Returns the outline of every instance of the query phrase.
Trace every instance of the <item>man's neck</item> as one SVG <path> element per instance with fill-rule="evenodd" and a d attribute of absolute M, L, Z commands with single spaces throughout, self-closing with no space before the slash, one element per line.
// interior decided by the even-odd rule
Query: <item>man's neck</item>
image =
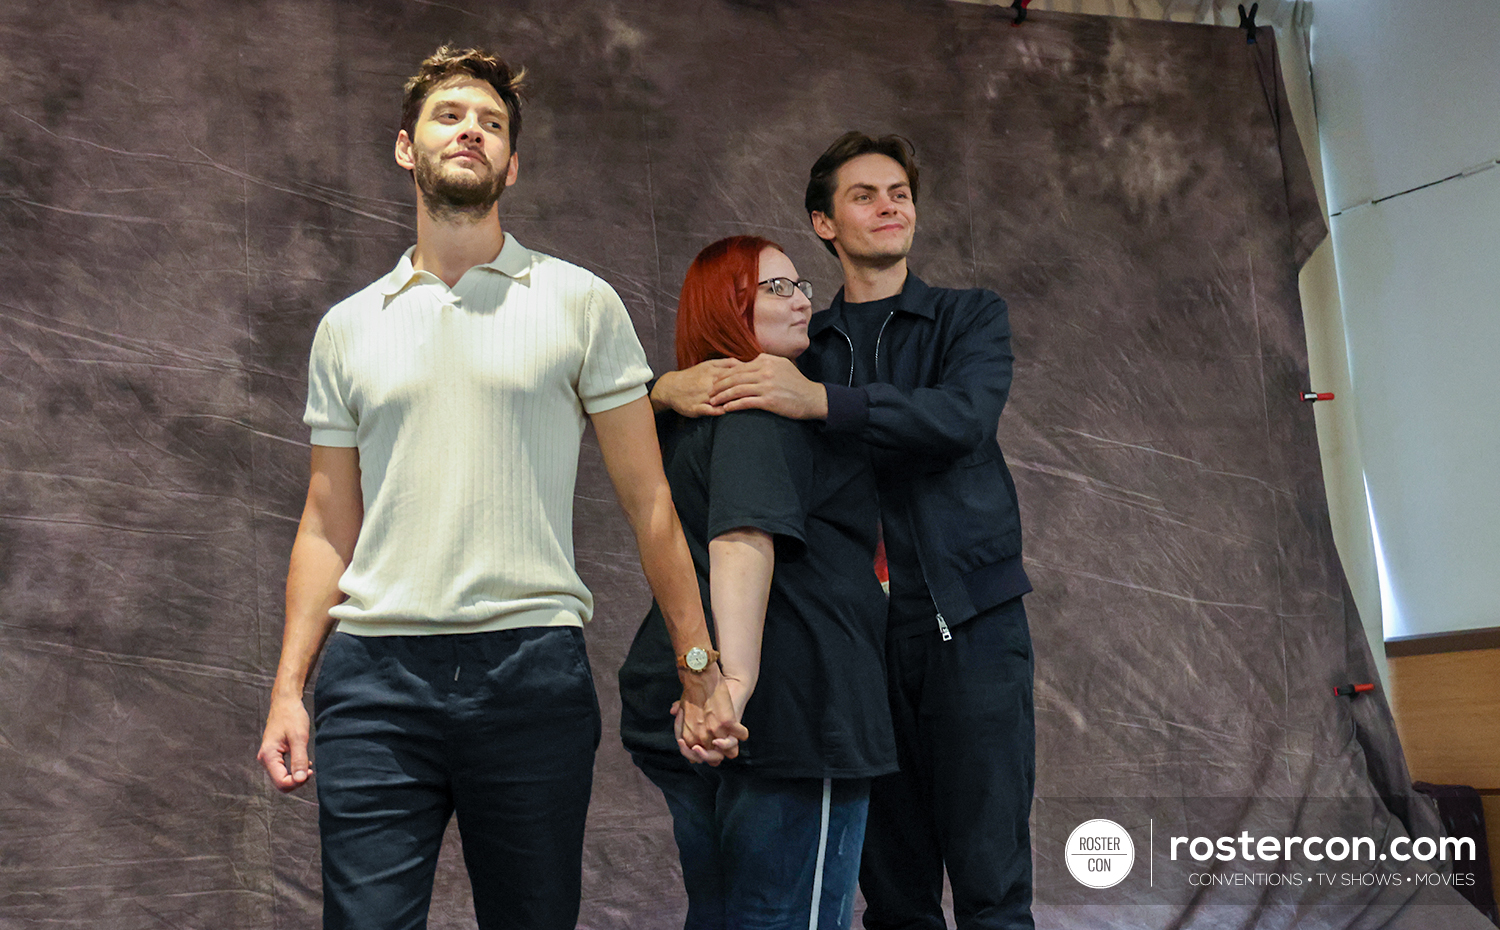
<path fill-rule="evenodd" d="M 883 299 L 897 295 L 902 291 L 907 275 L 907 263 L 904 257 L 892 264 L 878 266 L 853 263 L 848 257 L 840 256 L 844 274 L 844 298 L 847 302 L 864 303 Z"/>
<path fill-rule="evenodd" d="M 487 214 L 477 219 L 464 216 L 434 217 L 421 202 L 419 194 L 417 234 L 417 243 L 412 256 L 413 270 L 430 272 L 452 288 L 471 267 L 493 261 L 504 245 L 504 234 L 499 221 L 497 205 L 491 207 Z"/>

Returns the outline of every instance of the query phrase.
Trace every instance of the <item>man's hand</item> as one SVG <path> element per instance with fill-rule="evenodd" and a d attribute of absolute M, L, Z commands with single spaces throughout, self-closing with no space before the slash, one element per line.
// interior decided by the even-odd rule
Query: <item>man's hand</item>
<path fill-rule="evenodd" d="M 300 698 L 273 698 L 262 742 L 257 758 L 278 790 L 289 793 L 307 782 L 312 770 L 308 757 L 308 747 L 310 724 L 307 712 Z"/>
<path fill-rule="evenodd" d="M 328 611 L 344 598 L 337 584 L 352 558 L 362 522 L 363 509 L 357 448 L 314 446 L 311 455 L 311 474 L 307 499 L 292 550 L 286 589 L 287 609 L 282 648 L 261 747 L 256 757 L 277 789 L 286 793 L 307 782 L 311 771 L 307 751 L 311 723 L 301 699 L 311 670 L 335 623 Z"/>
<path fill-rule="evenodd" d="M 821 382 L 808 381 L 790 359 L 762 353 L 750 363 L 735 363 L 716 378 L 709 400 L 710 405 L 728 412 L 744 409 L 762 409 L 791 419 L 818 420 L 827 418 L 827 391 Z"/>
<path fill-rule="evenodd" d="M 743 364 L 734 359 L 712 359 L 700 363 L 686 370 L 667 372 L 658 379 L 649 396 L 654 412 L 661 412 L 669 409 L 685 417 L 717 416 L 725 411 L 709 403 L 709 397 L 717 377 L 734 366 Z"/>

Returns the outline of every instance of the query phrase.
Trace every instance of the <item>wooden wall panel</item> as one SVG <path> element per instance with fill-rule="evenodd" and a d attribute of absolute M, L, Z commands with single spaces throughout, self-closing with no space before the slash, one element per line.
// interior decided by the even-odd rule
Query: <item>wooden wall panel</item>
<path fill-rule="evenodd" d="M 1413 779 L 1446 784 L 1467 784 L 1483 791 L 1500 791 L 1500 647 L 1470 651 L 1393 657 L 1389 661 L 1391 706 Z"/>
<path fill-rule="evenodd" d="M 1500 889 L 1500 647 L 1420 655 L 1389 656 L 1390 702 L 1412 779 L 1431 783 L 1469 785 L 1485 793 L 1483 800 L 1494 888 Z"/>

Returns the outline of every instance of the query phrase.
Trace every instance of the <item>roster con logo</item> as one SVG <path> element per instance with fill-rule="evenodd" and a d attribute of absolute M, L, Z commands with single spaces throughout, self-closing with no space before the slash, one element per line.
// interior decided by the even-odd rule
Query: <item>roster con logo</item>
<path fill-rule="evenodd" d="M 1069 837 L 1065 849 L 1065 861 L 1072 876 L 1083 885 L 1098 889 L 1113 887 L 1128 876 L 1133 866 L 1135 857 L 1134 845 L 1127 831 L 1114 821 L 1103 819 L 1093 819 L 1078 825 Z"/>

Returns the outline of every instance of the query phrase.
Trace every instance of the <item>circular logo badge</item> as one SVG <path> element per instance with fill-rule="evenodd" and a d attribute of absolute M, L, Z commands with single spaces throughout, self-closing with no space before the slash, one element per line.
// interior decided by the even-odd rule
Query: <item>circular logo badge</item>
<path fill-rule="evenodd" d="M 1068 838 L 1065 853 L 1067 866 L 1072 876 L 1083 885 L 1100 889 L 1112 887 L 1127 877 L 1133 867 L 1135 856 L 1133 843 L 1127 831 L 1115 822 L 1105 819 L 1093 819 L 1080 824 Z"/>

